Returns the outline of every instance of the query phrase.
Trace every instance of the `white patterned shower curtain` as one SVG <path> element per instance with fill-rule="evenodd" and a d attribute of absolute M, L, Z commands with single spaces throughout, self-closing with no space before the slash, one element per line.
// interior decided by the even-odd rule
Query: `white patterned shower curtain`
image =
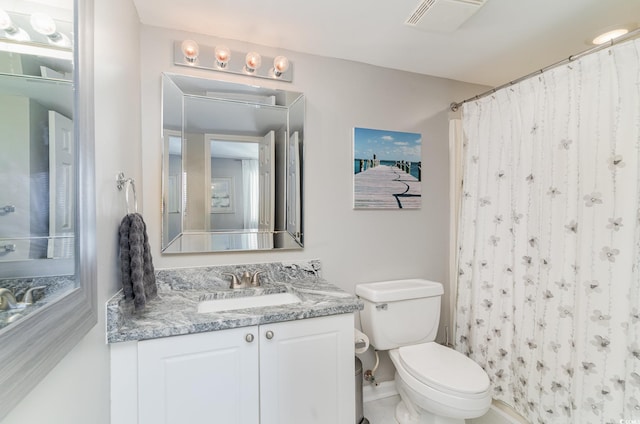
<path fill-rule="evenodd" d="M 478 362 L 490 376 L 494 398 L 506 402 L 533 423 L 640 423 L 640 40 L 636 40 L 617 45 L 548 71 L 463 106 L 463 127 L 465 139 L 463 197 L 458 239 L 459 243 L 456 348 Z"/>

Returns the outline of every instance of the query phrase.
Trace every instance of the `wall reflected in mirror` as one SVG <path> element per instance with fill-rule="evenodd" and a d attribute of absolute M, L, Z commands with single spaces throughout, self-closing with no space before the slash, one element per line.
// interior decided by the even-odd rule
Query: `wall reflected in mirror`
<path fill-rule="evenodd" d="M 209 252 L 239 250 L 298 249 L 303 246 L 302 197 L 302 155 L 304 128 L 304 97 L 302 93 L 266 88 L 173 74 L 163 74 L 163 227 L 162 248 L 164 253 Z"/>
<path fill-rule="evenodd" d="M 75 167 L 73 60 L 73 5 L 70 0 L 67 8 L 61 7 L 61 1 L 55 8 L 29 1 L 10 2 L 11 8 L 0 9 L 0 93 L 0 249 L 0 330 L 75 288 Z"/>

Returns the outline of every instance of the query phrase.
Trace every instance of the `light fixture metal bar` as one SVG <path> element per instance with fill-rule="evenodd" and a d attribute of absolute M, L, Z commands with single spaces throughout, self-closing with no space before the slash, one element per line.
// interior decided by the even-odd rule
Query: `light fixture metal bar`
<path fill-rule="evenodd" d="M 232 50 L 230 59 L 225 67 L 218 66 L 215 55 L 215 47 L 199 45 L 199 55 L 195 61 L 191 62 L 186 59 L 181 48 L 182 41 L 174 41 L 174 65 L 209 70 L 248 76 L 266 79 L 290 82 L 292 81 L 292 63 L 289 61 L 289 68 L 279 76 L 275 76 L 273 65 L 274 57 L 262 56 L 262 66 L 252 72 L 245 70 L 245 57 L 248 52 L 243 52 Z"/>

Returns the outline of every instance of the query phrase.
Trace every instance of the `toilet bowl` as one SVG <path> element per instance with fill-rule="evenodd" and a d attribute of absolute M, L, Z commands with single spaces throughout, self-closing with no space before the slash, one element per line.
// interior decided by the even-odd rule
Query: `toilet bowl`
<path fill-rule="evenodd" d="M 426 422 L 453 423 L 480 416 L 487 412 L 491 403 L 491 397 L 489 389 L 489 378 L 479 365 L 458 352 L 433 342 L 417 345 L 413 345 L 390 350 L 389 354 L 396 368 L 396 385 L 400 393 L 404 392 L 403 401 L 411 405 L 404 405 L 418 414 L 419 408 L 434 415 L 449 420 L 431 421 L 422 420 Z"/>
<path fill-rule="evenodd" d="M 387 350 L 396 370 L 395 381 L 401 400 L 396 409 L 396 418 L 400 424 L 463 424 L 464 420 L 479 417 L 487 412 L 491 404 L 490 381 L 485 371 L 472 360 L 458 352 L 438 344 L 434 341 L 439 321 L 440 299 L 443 292 L 442 285 L 431 281 L 414 279 L 356 285 L 356 293 L 366 305 L 361 313 L 361 322 L 363 330 L 377 350 Z"/>

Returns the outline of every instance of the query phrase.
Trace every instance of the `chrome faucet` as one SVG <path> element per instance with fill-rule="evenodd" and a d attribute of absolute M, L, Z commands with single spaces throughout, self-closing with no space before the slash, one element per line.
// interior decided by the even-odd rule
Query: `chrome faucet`
<path fill-rule="evenodd" d="M 245 270 L 239 278 L 233 273 L 224 273 L 222 274 L 231 277 L 230 286 L 229 288 L 233 289 L 238 288 L 246 288 L 251 286 L 256 287 L 260 286 L 259 278 L 257 277 L 264 271 L 257 271 L 252 275 L 249 271 Z"/>
<path fill-rule="evenodd" d="M 18 307 L 16 298 L 13 293 L 9 290 L 5 288 L 0 288 L 0 310 L 5 310 L 14 309 Z"/>
<path fill-rule="evenodd" d="M 36 286 L 28 289 L 25 293 L 23 297 L 22 302 L 18 302 L 13 292 L 8 289 L 4 288 L 0 288 L 0 311 L 5 311 L 11 309 L 16 309 L 23 308 L 34 303 L 33 295 L 34 291 L 47 288 L 44 286 Z"/>
<path fill-rule="evenodd" d="M 33 294 L 34 291 L 38 290 L 42 290 L 46 289 L 46 286 L 35 286 L 37 287 L 32 287 L 27 290 L 23 297 L 22 302 L 26 305 L 30 305 L 34 303 Z"/>
<path fill-rule="evenodd" d="M 263 273 L 265 271 L 256 271 L 251 278 L 250 282 L 251 286 L 255 287 L 259 287 L 260 286 L 259 275 Z"/>

